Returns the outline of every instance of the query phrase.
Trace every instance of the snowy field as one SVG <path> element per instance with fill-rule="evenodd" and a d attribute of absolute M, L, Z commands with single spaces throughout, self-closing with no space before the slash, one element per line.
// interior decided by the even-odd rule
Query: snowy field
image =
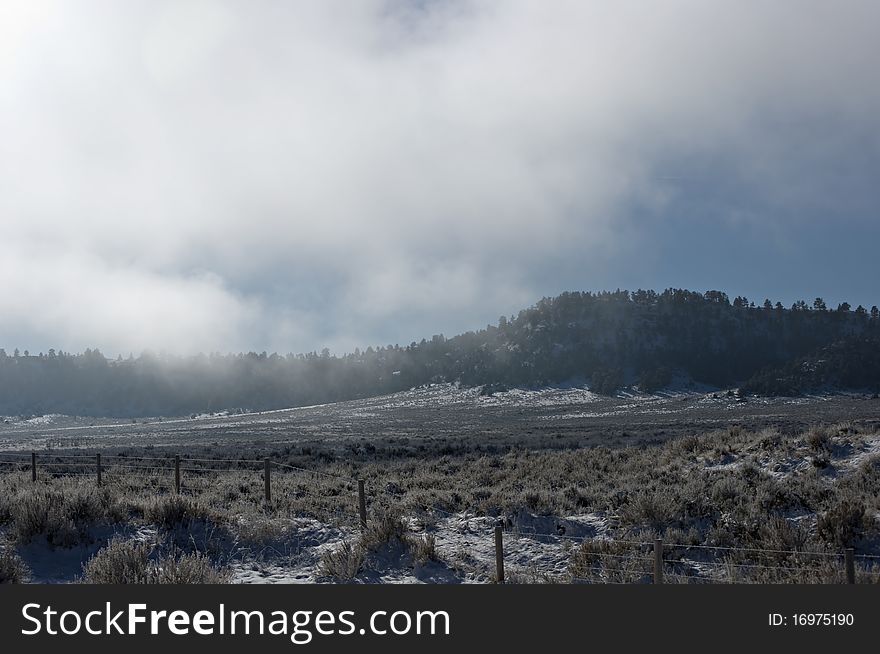
<path fill-rule="evenodd" d="M 351 476 L 369 478 L 370 515 L 393 508 L 407 535 L 365 551 L 350 580 L 365 583 L 485 583 L 494 579 L 494 527 L 504 525 L 507 578 L 529 582 L 573 580 L 572 556 L 585 540 L 595 547 L 648 529 L 657 507 L 633 509 L 640 486 L 636 473 L 674 485 L 701 477 L 707 493 L 732 494 L 715 486 L 740 484 L 754 466 L 771 495 L 786 498 L 812 494 L 817 484 L 845 486 L 880 460 L 880 401 L 867 396 L 843 395 L 780 399 L 739 399 L 732 393 L 702 389 L 655 395 L 623 394 L 610 399 L 578 386 L 500 392 L 490 395 L 444 383 L 377 398 L 267 412 L 126 421 L 63 416 L 7 417 L 0 420 L 0 455 L 23 464 L 2 476 L 7 495 L 30 492 L 28 465 L 31 450 L 62 467 L 43 472 L 40 488 L 58 501 L 109 502 L 124 496 L 133 518 L 75 528 L 75 533 L 15 539 L 13 524 L 0 525 L 0 550 L 14 547 L 33 582 L 64 583 L 80 579 L 84 566 L 114 535 L 159 551 L 171 542 L 207 554 L 237 583 L 309 583 L 331 581 L 326 556 L 360 540 Z M 163 527 L 147 514 L 170 500 L 168 457 L 177 453 L 208 468 L 202 477 L 187 467 L 185 495 L 205 510 Z M 260 459 L 265 456 L 327 475 L 314 477 L 287 467 L 274 478 L 278 488 L 271 511 L 261 504 Z M 625 582 L 644 582 L 648 549 L 636 544 L 600 554 L 627 563 Z M 673 538 L 701 546 L 714 541 L 708 518 L 693 517 Z M 108 458 L 104 489 L 95 491 L 89 462 L 77 475 L 66 457 L 91 458 L 97 451 Z M 676 568 L 704 580 L 717 578 L 719 564 L 688 554 L 681 555 Z M 816 530 L 818 511 L 793 505 L 780 512 L 795 527 Z M 589 553 L 586 569 L 592 580 L 609 580 L 614 568 L 601 567 Z M 113 458 L 126 457 L 139 477 L 114 477 Z M 858 424 L 858 430 L 834 427 L 811 445 L 809 426 Z M 580 469 L 597 446 L 606 460 L 594 473 Z M 591 489 L 595 475 L 618 465 L 622 481 L 607 480 Z M 869 530 L 878 519 L 876 496 L 866 499 L 865 520 Z M 672 438 L 714 433 L 686 451 Z M 251 468 L 243 464 L 210 463 L 216 458 L 253 461 Z M 326 505 L 345 507 L 343 516 L 325 516 Z M 626 451 L 638 452 L 644 464 L 626 464 Z M 650 446 L 655 446 L 664 463 L 655 465 Z M 715 522 L 732 519 L 715 508 Z M 878 546 L 871 538 L 862 544 L 871 551 Z M 145 462 L 157 470 L 136 469 Z"/>
<path fill-rule="evenodd" d="M 873 420 L 880 414 L 880 400 L 858 395 L 837 395 L 794 398 L 751 398 L 741 402 L 731 392 L 686 390 L 651 395 L 624 393 L 612 398 L 598 395 L 582 387 L 558 387 L 533 390 L 515 389 L 484 397 L 478 388 L 461 388 L 451 384 L 439 384 L 385 396 L 315 406 L 233 415 L 222 413 L 192 417 L 131 420 L 97 419 L 56 415 L 33 417 L 0 417 L 0 451 L 44 449 L 146 447 L 241 447 L 256 451 L 288 443 L 325 450 L 343 451 L 350 442 L 370 441 L 376 447 L 391 441 L 404 450 L 416 443 L 431 447 L 475 442 L 502 447 L 516 445 L 539 448 L 652 443 L 671 436 L 737 425 L 751 430 L 770 426 L 793 432 L 813 424 L 852 420 Z"/>

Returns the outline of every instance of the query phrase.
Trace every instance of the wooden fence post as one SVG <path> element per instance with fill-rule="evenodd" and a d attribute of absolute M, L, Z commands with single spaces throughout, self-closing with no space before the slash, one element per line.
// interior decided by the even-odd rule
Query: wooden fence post
<path fill-rule="evenodd" d="M 654 544 L 654 584 L 663 584 L 663 542 L 661 538 L 656 538 Z"/>
<path fill-rule="evenodd" d="M 174 473 L 175 493 L 178 494 L 180 493 L 180 456 L 175 454 L 174 469 Z"/>
<path fill-rule="evenodd" d="M 496 583 L 502 584 L 505 582 L 503 552 L 503 528 L 500 526 L 495 526 L 495 542 L 496 564 Z"/>
<path fill-rule="evenodd" d="M 854 550 L 854 548 L 845 548 L 845 564 L 847 584 L 855 584 Z"/>
<path fill-rule="evenodd" d="M 358 479 L 358 499 L 360 526 L 362 530 L 366 529 L 367 521 L 365 487 L 365 481 L 362 479 Z"/>
<path fill-rule="evenodd" d="M 102 474 L 101 459 L 101 455 L 99 452 L 96 456 L 96 461 L 97 481 L 97 485 L 100 486 L 102 485 Z"/>
<path fill-rule="evenodd" d="M 271 463 L 269 458 L 264 459 L 264 474 L 265 496 L 265 500 L 268 504 L 271 500 L 271 490 L 270 473 L 270 469 Z"/>
<path fill-rule="evenodd" d="M 36 467 L 36 453 L 32 451 L 31 456 L 31 462 L 32 482 L 36 482 L 37 478 Z"/>

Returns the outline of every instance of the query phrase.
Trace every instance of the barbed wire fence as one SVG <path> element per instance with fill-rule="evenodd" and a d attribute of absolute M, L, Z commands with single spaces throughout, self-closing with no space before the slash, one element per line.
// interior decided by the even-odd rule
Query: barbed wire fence
<path fill-rule="evenodd" d="M 757 583 L 784 581 L 787 575 L 811 573 L 816 581 L 829 580 L 852 584 L 859 580 L 880 583 L 880 555 L 856 554 L 852 547 L 839 552 L 694 544 L 610 537 L 541 532 L 530 526 L 497 519 L 480 537 L 493 540 L 495 565 L 490 577 L 496 583 L 511 583 L 505 572 L 505 561 L 524 544 L 540 543 L 565 548 L 571 560 L 565 580 L 571 583 Z M 296 498 L 315 493 L 317 484 L 328 484 L 322 488 L 336 507 L 328 513 L 339 523 L 364 531 L 368 523 L 366 480 L 297 466 L 268 459 L 184 457 L 173 455 L 158 457 L 125 454 L 103 455 L 0 452 L 0 471 L 19 473 L 33 483 L 68 477 L 82 481 L 91 478 L 98 487 L 109 487 L 195 497 L 211 488 L 220 476 L 235 475 L 243 481 L 262 482 L 263 503 L 271 506 L 274 489 Z M 419 511 L 446 519 L 459 519 L 463 516 L 435 506 L 417 505 Z"/>
<path fill-rule="evenodd" d="M 213 489 L 225 479 L 240 481 L 230 489 L 235 495 L 243 494 L 251 500 L 261 500 L 264 507 L 276 513 L 311 498 L 311 506 L 320 507 L 320 515 L 338 525 L 355 529 L 364 525 L 366 520 L 365 486 L 359 479 L 300 467 L 269 459 L 188 457 L 179 455 L 151 456 L 120 454 L 58 454 L 50 452 L 14 453 L 0 453 L 0 471 L 20 473 L 23 481 L 29 479 L 32 483 L 68 478 L 86 482 L 91 478 L 96 487 L 125 491 L 143 491 L 160 495 L 196 498 Z"/>

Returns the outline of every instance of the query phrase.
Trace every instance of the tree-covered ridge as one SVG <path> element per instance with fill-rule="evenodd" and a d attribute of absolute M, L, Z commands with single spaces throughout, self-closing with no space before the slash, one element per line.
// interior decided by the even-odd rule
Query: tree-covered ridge
<path fill-rule="evenodd" d="M 875 393 L 880 392 L 880 333 L 853 336 L 837 341 L 806 356 L 776 367 L 771 366 L 753 376 L 741 389 L 746 393 L 768 395 L 797 395 L 809 392 L 818 392 L 840 389 L 869 389 Z"/>
<path fill-rule="evenodd" d="M 845 358 L 847 364 L 822 364 L 829 386 L 876 388 L 880 380 L 875 347 L 880 329 L 880 311 L 842 304 L 830 310 L 819 297 L 813 303 L 797 302 L 789 308 L 767 300 L 757 305 L 742 296 L 731 300 L 722 291 L 694 292 L 672 288 L 665 291 L 572 292 L 541 300 L 535 305 L 482 330 L 447 338 L 441 335 L 406 346 L 371 347 L 338 357 L 327 352 L 292 355 L 258 353 L 180 357 L 150 354 L 108 361 L 97 349 L 78 354 L 50 351 L 36 356 L 0 350 L 0 415 L 56 413 L 114 416 L 177 415 L 238 407 L 255 410 L 329 402 L 392 392 L 431 382 L 455 381 L 471 386 L 498 387 L 558 383 L 576 379 L 587 380 L 595 390 L 608 393 L 626 384 L 653 391 L 668 385 L 675 375 L 717 386 L 743 384 L 754 392 L 791 393 L 812 388 L 802 375 L 797 383 L 786 381 L 790 366 L 825 348 L 831 360 Z"/>

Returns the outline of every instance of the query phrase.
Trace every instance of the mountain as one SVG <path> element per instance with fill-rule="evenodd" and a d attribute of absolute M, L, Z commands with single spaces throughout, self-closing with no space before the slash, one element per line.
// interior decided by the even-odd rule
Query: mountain
<path fill-rule="evenodd" d="M 645 391 L 659 390 L 680 376 L 718 387 L 738 385 L 754 393 L 798 393 L 809 389 L 878 388 L 880 369 L 876 364 L 880 311 L 842 304 L 830 311 L 819 297 L 810 305 L 801 300 L 788 309 L 767 300 L 758 306 L 741 296 L 731 301 L 724 292 L 660 291 L 571 292 L 543 300 L 513 317 L 501 317 L 495 325 L 449 338 L 440 335 L 405 346 L 371 347 L 338 357 L 327 352 L 292 355 L 258 353 L 180 357 L 152 355 L 109 361 L 95 349 L 77 355 L 53 351 L 35 356 L 0 351 L 0 415 L 57 413 L 122 417 L 183 414 L 241 408 L 260 410 L 322 403 L 389 393 L 432 382 L 451 381 L 487 389 L 586 380 L 597 392 L 608 393 L 631 384 Z"/>

